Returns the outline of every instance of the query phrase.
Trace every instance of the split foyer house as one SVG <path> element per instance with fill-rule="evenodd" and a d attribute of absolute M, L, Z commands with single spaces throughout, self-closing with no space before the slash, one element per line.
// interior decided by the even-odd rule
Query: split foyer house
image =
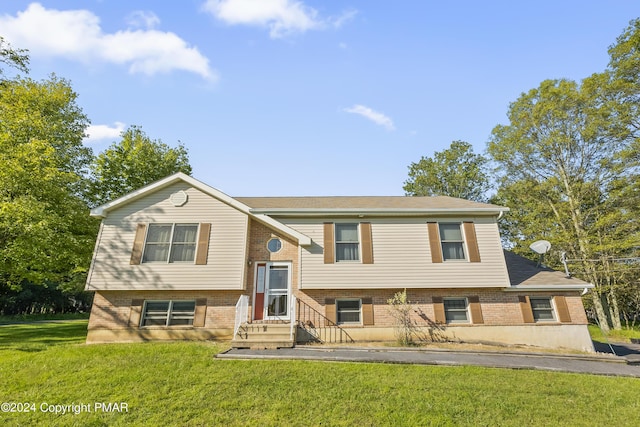
<path fill-rule="evenodd" d="M 440 339 L 569 348 L 593 352 L 580 293 L 593 286 L 502 250 L 497 221 L 508 210 L 504 207 L 445 197 L 232 197 L 180 172 L 92 210 L 92 215 L 102 219 L 86 289 L 95 292 L 87 342 L 132 341 L 164 339 L 232 339 L 233 346 L 291 346 L 297 341 L 312 340 L 326 342 L 394 340 L 394 323 L 387 301 L 404 288 L 415 311 L 411 314 L 425 337 Z"/>

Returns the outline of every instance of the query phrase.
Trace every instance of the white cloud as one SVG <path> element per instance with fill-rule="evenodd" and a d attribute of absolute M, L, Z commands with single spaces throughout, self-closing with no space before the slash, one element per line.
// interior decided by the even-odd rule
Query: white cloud
<path fill-rule="evenodd" d="M 349 10 L 339 17 L 334 19 L 330 18 L 324 19 L 320 17 L 318 11 L 306 5 L 302 1 L 290 0 L 206 0 L 202 8 L 218 19 L 230 25 L 243 25 L 263 27 L 269 28 L 270 38 L 281 38 L 293 34 L 315 29 L 323 29 L 331 26 L 338 28 L 354 17 L 357 11 Z"/>
<path fill-rule="evenodd" d="M 357 15 L 358 11 L 354 9 L 351 9 L 346 11 L 340 16 L 332 20 L 331 23 L 335 28 L 339 28 L 341 27 L 346 23 L 350 21 Z"/>
<path fill-rule="evenodd" d="M 366 118 L 383 127 L 390 131 L 395 129 L 392 119 L 384 114 L 371 109 L 371 108 L 361 105 L 354 105 L 353 107 L 344 109 L 345 112 L 361 115 L 361 116 Z"/>
<path fill-rule="evenodd" d="M 29 49 L 31 55 L 58 56 L 86 63 L 91 63 L 97 61 L 128 65 L 130 73 L 142 73 L 150 75 L 178 70 L 193 72 L 209 80 L 217 79 L 217 73 L 210 68 L 208 59 L 200 53 L 196 47 L 192 47 L 174 33 L 155 30 L 151 28 L 159 23 L 158 17 L 150 12 L 135 13 L 130 16 L 129 24 L 145 25 L 147 29 L 129 29 L 108 34 L 102 32 L 99 17 L 87 10 L 64 10 L 47 9 L 38 3 L 31 3 L 24 12 L 18 12 L 16 16 L 0 15 L 0 26 L 3 36 L 15 46 Z"/>
<path fill-rule="evenodd" d="M 125 129 L 125 124 L 121 122 L 115 122 L 113 126 L 105 125 L 90 125 L 86 131 L 88 135 L 84 140 L 85 143 L 89 144 L 97 142 L 102 140 L 109 139 L 118 138 Z"/>
<path fill-rule="evenodd" d="M 160 19 L 156 14 L 151 11 L 135 11 L 128 15 L 126 21 L 129 26 L 135 28 L 139 28 L 152 29 L 160 24 Z"/>

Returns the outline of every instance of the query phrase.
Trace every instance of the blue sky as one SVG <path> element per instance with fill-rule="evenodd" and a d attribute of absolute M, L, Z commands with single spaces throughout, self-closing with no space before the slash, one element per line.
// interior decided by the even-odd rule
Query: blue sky
<path fill-rule="evenodd" d="M 41 79 L 53 72 L 71 81 L 80 105 L 93 123 L 86 143 L 98 153 L 117 139 L 122 128 L 139 124 L 149 136 L 174 146 L 180 140 L 189 150 L 195 177 L 233 196 L 342 195 L 401 195 L 409 164 L 448 147 L 452 140 L 469 141 L 477 152 L 483 152 L 493 126 L 505 122 L 508 104 L 547 78 L 581 79 L 605 68 L 608 61 L 607 49 L 633 18 L 640 16 L 640 3 L 629 0 L 481 1 L 219 0 L 148 1 L 64 0 L 35 2 L 14 0 L 0 3 L 0 34 L 17 47 L 30 49 L 32 78 Z"/>

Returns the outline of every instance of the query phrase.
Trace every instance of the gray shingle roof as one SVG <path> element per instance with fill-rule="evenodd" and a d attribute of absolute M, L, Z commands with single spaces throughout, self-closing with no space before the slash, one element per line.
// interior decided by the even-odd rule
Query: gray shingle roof
<path fill-rule="evenodd" d="M 479 209 L 508 210 L 503 207 L 495 205 L 470 201 L 446 196 L 422 197 L 398 196 L 337 196 L 335 197 L 233 197 L 237 200 L 254 209 L 377 209 Z"/>
<path fill-rule="evenodd" d="M 543 267 L 537 267 L 537 263 L 514 253 L 505 250 L 504 254 L 510 281 L 512 286 L 521 285 L 529 285 L 533 286 L 538 285 L 586 285 L 588 283 L 576 278 L 567 278 L 564 272 L 559 271 Z"/>

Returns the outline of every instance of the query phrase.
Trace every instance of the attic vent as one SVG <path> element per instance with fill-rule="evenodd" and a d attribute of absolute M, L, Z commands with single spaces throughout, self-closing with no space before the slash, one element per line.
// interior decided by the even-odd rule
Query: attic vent
<path fill-rule="evenodd" d="M 181 190 L 177 192 L 172 194 L 169 199 L 174 206 L 179 207 L 185 205 L 188 200 L 188 196 L 185 191 Z"/>

